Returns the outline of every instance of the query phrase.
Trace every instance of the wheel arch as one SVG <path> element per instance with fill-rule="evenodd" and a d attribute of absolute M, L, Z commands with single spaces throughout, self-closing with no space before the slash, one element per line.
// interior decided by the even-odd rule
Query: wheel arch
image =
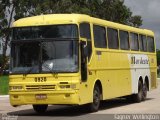
<path fill-rule="evenodd" d="M 140 75 L 138 82 L 140 81 L 143 85 L 144 81 L 143 83 L 143 77 L 141 76 Z"/>

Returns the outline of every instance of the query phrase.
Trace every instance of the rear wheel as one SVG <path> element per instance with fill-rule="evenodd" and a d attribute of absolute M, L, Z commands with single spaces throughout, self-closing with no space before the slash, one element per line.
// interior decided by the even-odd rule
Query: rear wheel
<path fill-rule="evenodd" d="M 147 92 L 148 88 L 146 82 L 143 84 L 142 95 L 142 100 L 145 101 L 147 97 Z"/>
<path fill-rule="evenodd" d="M 99 108 L 100 104 L 100 90 L 98 86 L 96 84 L 93 91 L 93 102 L 89 104 L 89 111 L 92 112 L 97 112 Z"/>
<path fill-rule="evenodd" d="M 48 105 L 33 105 L 33 107 L 34 111 L 38 113 L 42 113 L 46 112 L 46 111 L 48 107 Z"/>
<path fill-rule="evenodd" d="M 138 84 L 138 93 L 134 95 L 133 94 L 133 99 L 134 101 L 139 103 L 140 102 L 142 101 L 143 91 L 143 85 L 141 81 L 139 81 Z"/>

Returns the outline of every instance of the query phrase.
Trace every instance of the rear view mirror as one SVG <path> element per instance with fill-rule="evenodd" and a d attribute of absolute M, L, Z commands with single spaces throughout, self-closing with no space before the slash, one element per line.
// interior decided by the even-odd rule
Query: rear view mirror
<path fill-rule="evenodd" d="M 88 57 L 88 53 L 87 42 L 85 41 L 81 41 L 81 47 L 82 57 Z"/>
<path fill-rule="evenodd" d="M 84 83 L 87 79 L 87 62 L 88 52 L 87 43 L 86 39 L 81 39 L 80 45 L 81 47 L 81 74 L 82 80 Z"/>

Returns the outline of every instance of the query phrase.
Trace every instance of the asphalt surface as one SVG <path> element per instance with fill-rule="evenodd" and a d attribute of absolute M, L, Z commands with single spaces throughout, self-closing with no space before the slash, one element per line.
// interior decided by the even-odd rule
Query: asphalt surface
<path fill-rule="evenodd" d="M 160 85 L 159 85 L 157 89 L 148 92 L 148 95 L 147 100 L 140 103 L 132 103 L 128 102 L 124 99 L 119 99 L 109 100 L 102 102 L 101 106 L 99 111 L 94 113 L 88 113 L 85 108 L 84 106 L 60 106 L 56 105 L 50 106 L 49 107 L 46 113 L 42 114 L 38 114 L 34 112 L 31 105 L 20 106 L 15 108 L 10 105 L 8 96 L 0 96 L 0 120 L 6 120 L 5 117 L 9 120 L 59 120 L 64 120 L 62 119 L 68 120 L 72 119 L 73 120 L 100 120 L 108 120 L 106 119 L 115 120 L 129 120 L 133 119 L 133 115 L 137 115 L 135 114 L 141 115 L 140 118 L 136 118 L 140 120 L 141 119 L 145 120 L 146 119 L 150 120 L 154 119 L 155 120 L 160 120 Z M 145 115 L 152 115 L 152 119 L 147 118 L 149 117 L 147 116 L 143 116 Z M 158 80 L 159 83 L 160 84 L 160 80 Z"/>

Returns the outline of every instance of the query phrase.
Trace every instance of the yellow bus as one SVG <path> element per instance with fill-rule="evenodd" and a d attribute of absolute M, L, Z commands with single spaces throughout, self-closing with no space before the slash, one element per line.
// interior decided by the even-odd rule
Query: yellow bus
<path fill-rule="evenodd" d="M 92 112 L 98 111 L 101 101 L 118 97 L 125 97 L 136 102 L 140 102 L 145 100 L 147 96 L 147 92 L 153 89 L 157 88 L 157 70 L 155 46 L 154 33 L 149 30 L 136 28 L 96 18 L 87 15 L 77 14 L 51 14 L 47 15 L 43 15 L 25 18 L 15 21 L 12 28 L 11 53 L 11 61 L 9 81 L 10 95 L 10 102 L 12 106 L 27 105 L 33 105 L 33 108 L 36 112 L 41 113 L 46 111 L 48 106 L 57 104 L 64 105 L 87 105 L 88 109 Z"/>

